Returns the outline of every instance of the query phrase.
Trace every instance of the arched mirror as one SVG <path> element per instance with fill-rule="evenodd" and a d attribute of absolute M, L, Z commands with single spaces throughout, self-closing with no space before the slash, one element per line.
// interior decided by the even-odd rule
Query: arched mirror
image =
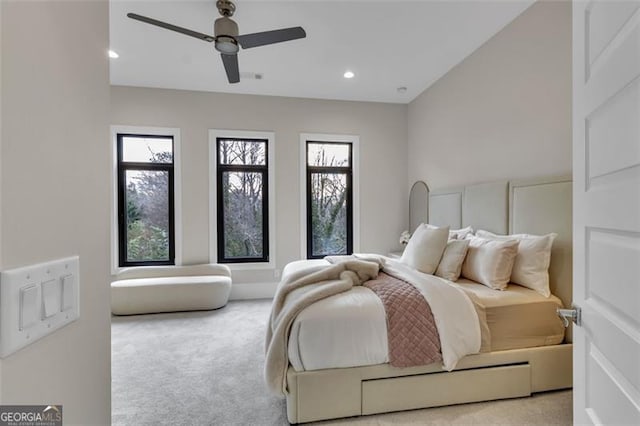
<path fill-rule="evenodd" d="M 428 211 L 429 189 L 426 183 L 422 181 L 416 181 L 413 185 L 410 191 L 409 202 L 409 219 L 410 231 L 412 234 L 421 223 L 428 223 Z"/>

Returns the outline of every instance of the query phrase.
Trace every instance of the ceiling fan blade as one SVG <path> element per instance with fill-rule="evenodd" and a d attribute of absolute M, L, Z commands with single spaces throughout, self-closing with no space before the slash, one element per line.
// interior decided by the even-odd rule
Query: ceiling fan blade
<path fill-rule="evenodd" d="M 225 69 L 228 79 L 229 83 L 237 83 L 240 81 L 238 61 L 237 54 L 228 55 L 226 54 L 221 54 L 221 56 Z"/>
<path fill-rule="evenodd" d="M 151 18 L 140 15 L 133 13 L 128 13 L 127 16 L 132 19 L 160 27 L 177 32 L 200 39 L 209 42 L 215 41 L 215 37 L 210 35 L 194 31 L 167 23 Z"/>
<path fill-rule="evenodd" d="M 306 33 L 302 27 L 292 27 L 283 29 L 240 35 L 236 37 L 237 42 L 245 49 L 292 40 L 298 39 L 306 37 Z"/>

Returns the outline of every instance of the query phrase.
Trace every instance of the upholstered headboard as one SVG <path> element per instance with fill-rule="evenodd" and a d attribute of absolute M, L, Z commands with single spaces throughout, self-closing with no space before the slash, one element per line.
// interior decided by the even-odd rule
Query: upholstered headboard
<path fill-rule="evenodd" d="M 527 233 L 540 235 L 554 232 L 558 234 L 553 246 L 549 273 L 551 291 L 562 300 L 565 306 L 570 306 L 572 301 L 572 182 L 570 177 L 562 177 L 519 181 L 505 181 L 471 185 L 459 188 L 430 191 L 429 202 L 429 223 L 440 226 L 449 226 L 453 229 L 471 226 L 476 230 L 483 229 L 499 234 L 518 233 Z"/>
<path fill-rule="evenodd" d="M 465 187 L 463 199 L 463 222 L 464 226 L 471 226 L 475 230 L 482 229 L 499 234 L 506 234 L 508 230 L 508 183 L 505 181 L 492 183 L 473 185 Z"/>
<path fill-rule="evenodd" d="M 464 188 L 458 188 L 454 189 L 449 189 L 438 191 L 429 191 L 429 201 L 428 205 L 429 211 L 428 217 L 429 223 L 438 226 L 448 226 L 452 229 L 458 229 L 462 227 L 462 204 Z"/>
<path fill-rule="evenodd" d="M 562 300 L 566 307 L 571 306 L 572 298 L 572 182 L 571 177 L 565 178 L 541 179 L 522 181 L 513 181 L 509 183 L 509 231 L 514 234 L 521 233 L 527 233 L 540 235 L 554 232 L 559 235 L 555 239 L 552 249 L 551 262 L 549 271 L 551 292 Z"/>

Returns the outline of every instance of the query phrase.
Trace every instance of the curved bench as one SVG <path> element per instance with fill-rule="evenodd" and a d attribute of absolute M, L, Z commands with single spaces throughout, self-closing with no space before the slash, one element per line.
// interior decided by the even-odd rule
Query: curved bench
<path fill-rule="evenodd" d="M 136 267 L 123 269 L 117 276 L 118 280 L 111 282 L 111 310 L 114 315 L 125 315 L 168 312 L 217 309 L 226 305 L 231 289 L 231 276 L 229 268 L 225 265 L 213 264 L 200 264 L 202 265 L 180 266 Z"/>

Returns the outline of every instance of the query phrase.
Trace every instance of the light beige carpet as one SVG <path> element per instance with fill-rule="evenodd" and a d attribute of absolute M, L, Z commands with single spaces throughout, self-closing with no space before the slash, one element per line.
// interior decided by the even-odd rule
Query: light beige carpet
<path fill-rule="evenodd" d="M 535 394 L 531 397 L 489 402 L 477 403 L 400 412 L 373 416 L 368 416 L 315 423 L 319 425 L 343 425 L 347 424 L 366 425 L 572 425 L 572 394 L 569 390 Z"/>
<path fill-rule="evenodd" d="M 117 425 L 287 425 L 284 400 L 269 394 L 262 379 L 264 333 L 270 305 L 268 300 L 231 302 L 225 307 L 216 311 L 113 317 L 112 322 L 112 422 Z M 572 421 L 572 391 L 541 393 L 527 398 L 444 407 L 330 421 L 318 424 L 403 425 L 526 425 L 570 425 Z"/>

